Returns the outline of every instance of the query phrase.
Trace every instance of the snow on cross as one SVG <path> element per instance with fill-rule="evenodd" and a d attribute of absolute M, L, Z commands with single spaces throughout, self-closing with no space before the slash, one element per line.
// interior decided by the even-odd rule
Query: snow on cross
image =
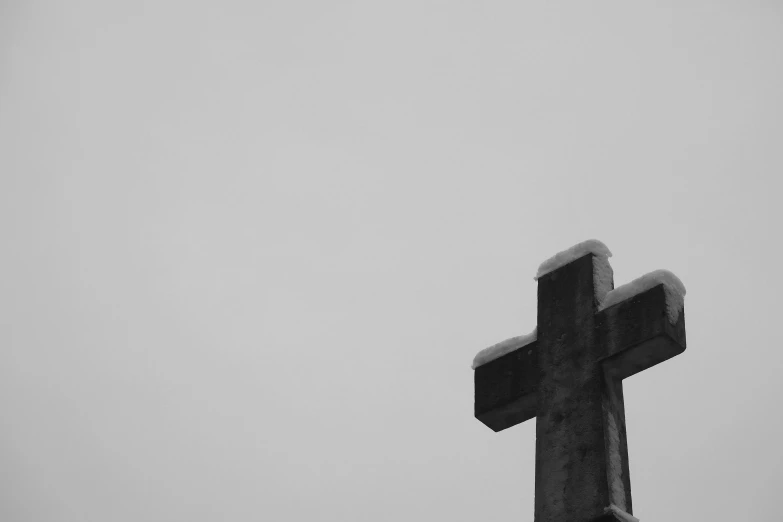
<path fill-rule="evenodd" d="M 631 515 L 612 504 L 605 508 L 605 513 L 611 512 L 615 514 L 623 522 L 640 522 L 639 519 Z"/>
<path fill-rule="evenodd" d="M 536 417 L 536 449 L 535 522 L 638 522 L 632 511 L 622 380 L 685 351 L 684 299 L 685 288 L 675 275 L 665 270 L 652 272 L 618 288 L 613 289 L 613 271 L 607 259 L 612 254 L 602 242 L 589 240 L 557 254 L 540 265 L 536 278 L 538 282 L 537 326 L 530 334 L 506 340 L 479 352 L 474 360 L 475 402 L 473 415 L 495 432 Z"/>
<path fill-rule="evenodd" d="M 655 270 L 613 290 L 609 291 L 599 305 L 599 311 L 607 308 L 661 284 L 663 285 L 666 297 L 667 315 L 672 324 L 676 323 L 678 317 L 684 306 L 684 297 L 687 291 L 680 279 L 674 274 L 667 270 Z"/>
<path fill-rule="evenodd" d="M 613 255 L 606 246 L 602 242 L 592 239 L 580 243 L 556 254 L 542 263 L 539 267 L 534 280 L 537 280 L 541 277 L 587 254 L 593 254 L 595 261 L 594 265 L 595 297 L 599 302 L 603 300 L 605 296 L 612 288 L 613 271 L 607 259 Z"/>
<path fill-rule="evenodd" d="M 646 291 L 660 284 L 664 285 L 668 318 L 672 324 L 676 323 L 677 318 L 684 305 L 685 288 L 679 277 L 667 270 L 655 270 L 617 288 L 612 289 L 613 271 L 608 260 L 612 255 L 608 248 L 600 241 L 592 239 L 580 243 L 549 258 L 539 266 L 535 280 L 587 254 L 592 254 L 594 258 L 595 297 L 599 304 L 599 311 Z M 530 343 L 536 339 L 536 328 L 531 333 L 511 338 L 484 349 L 477 353 L 472 364 L 472 370 Z"/>
<path fill-rule="evenodd" d="M 472 367 L 474 369 L 486 363 L 496 359 L 504 355 L 527 345 L 536 340 L 536 328 L 531 333 L 524 335 L 511 338 L 484 349 L 475 356 Z"/>

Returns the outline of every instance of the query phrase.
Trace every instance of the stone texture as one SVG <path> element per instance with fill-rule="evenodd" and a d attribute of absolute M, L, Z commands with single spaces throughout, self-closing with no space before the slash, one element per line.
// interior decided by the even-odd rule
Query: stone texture
<path fill-rule="evenodd" d="M 476 368 L 474 372 L 475 390 L 474 412 L 476 417 L 496 432 L 535 417 L 537 412 L 537 388 L 538 380 L 537 349 L 538 343 L 535 341 L 527 345 Z"/>
<path fill-rule="evenodd" d="M 631 514 L 632 510 L 622 379 L 677 355 L 685 349 L 684 311 L 674 326 L 668 322 L 664 289 L 660 285 L 599 312 L 595 294 L 594 268 L 595 256 L 588 254 L 541 277 L 538 281 L 538 339 L 534 342 L 475 369 L 475 416 L 496 432 L 536 416 L 536 473 L 535 522 L 580 522 L 614 520 L 614 515 L 603 512 L 610 503 Z"/>
<path fill-rule="evenodd" d="M 535 522 L 578 521 L 582 515 L 597 516 L 608 505 L 607 466 L 608 459 L 604 440 L 603 385 L 594 325 L 596 308 L 593 273 L 593 255 L 587 255 L 540 278 L 538 284 L 538 322 L 539 366 L 538 407 L 536 434 L 536 477 Z"/>

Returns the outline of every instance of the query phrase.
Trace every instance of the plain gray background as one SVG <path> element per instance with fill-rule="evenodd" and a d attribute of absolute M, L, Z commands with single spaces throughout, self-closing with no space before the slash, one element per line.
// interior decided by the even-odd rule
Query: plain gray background
<path fill-rule="evenodd" d="M 610 246 L 617 285 L 657 268 L 671 269 L 686 284 L 687 352 L 625 382 L 634 510 L 642 522 L 772 520 L 779 516 L 783 430 L 781 373 L 780 176 L 783 165 L 783 10 L 779 2 L 441 2 L 152 1 L 4 1 L 0 10 L 0 517 L 5 522 L 134 521 L 533 521 L 534 420 L 496 435 L 472 417 L 472 359 L 477 350 L 535 327 L 536 268 L 551 254 L 593 237 Z"/>

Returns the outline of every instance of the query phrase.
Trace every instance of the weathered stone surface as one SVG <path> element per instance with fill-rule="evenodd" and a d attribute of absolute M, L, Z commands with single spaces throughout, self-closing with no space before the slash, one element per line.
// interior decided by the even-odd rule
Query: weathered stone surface
<path fill-rule="evenodd" d="M 538 288 L 538 337 L 535 342 L 477 368 L 475 372 L 475 416 L 496 432 L 536 416 L 536 475 L 535 522 L 615 521 L 615 515 L 603 511 L 611 503 L 632 515 L 632 510 L 622 380 L 685 351 L 684 311 L 673 326 L 667 318 L 664 289 L 661 285 L 599 312 L 595 301 L 593 255 L 588 254 L 541 277 Z"/>
<path fill-rule="evenodd" d="M 534 341 L 495 360 L 478 367 L 474 370 L 475 392 L 474 412 L 476 417 L 496 432 L 535 417 L 537 412 L 537 395 L 536 390 L 538 382 L 537 349 L 538 343 Z"/>
<path fill-rule="evenodd" d="M 538 406 L 536 433 L 536 477 L 535 518 L 537 522 L 575 521 L 599 515 L 608 504 L 607 466 L 608 460 L 605 444 L 603 402 L 603 378 L 598 360 L 600 354 L 595 341 L 595 313 L 597 306 L 594 297 L 592 254 L 574 261 L 540 278 L 538 285 L 538 321 L 539 367 Z"/>
<path fill-rule="evenodd" d="M 680 314 L 676 324 L 672 326 L 667 317 L 664 287 L 660 285 L 600 312 L 596 316 L 598 343 L 603 349 L 602 356 L 609 372 L 616 378 L 623 379 L 666 360 L 683 352 L 686 348 L 684 316 L 684 309 Z"/>

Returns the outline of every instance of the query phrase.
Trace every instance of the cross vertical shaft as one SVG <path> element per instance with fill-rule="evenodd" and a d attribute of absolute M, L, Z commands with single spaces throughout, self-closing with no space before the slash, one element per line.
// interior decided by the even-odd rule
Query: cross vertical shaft
<path fill-rule="evenodd" d="M 623 457 L 616 455 L 612 466 L 609 451 L 619 446 L 620 433 L 624 433 L 623 415 L 617 415 L 623 401 L 612 401 L 599 359 L 602 355 L 595 336 L 595 315 L 598 305 L 595 297 L 593 256 L 587 255 L 540 278 L 538 290 L 538 361 L 539 377 L 536 437 L 536 473 L 535 522 L 578 520 L 585 513 L 601 514 L 606 506 L 612 503 L 609 484 L 618 480 L 608 475 L 621 473 Z"/>

